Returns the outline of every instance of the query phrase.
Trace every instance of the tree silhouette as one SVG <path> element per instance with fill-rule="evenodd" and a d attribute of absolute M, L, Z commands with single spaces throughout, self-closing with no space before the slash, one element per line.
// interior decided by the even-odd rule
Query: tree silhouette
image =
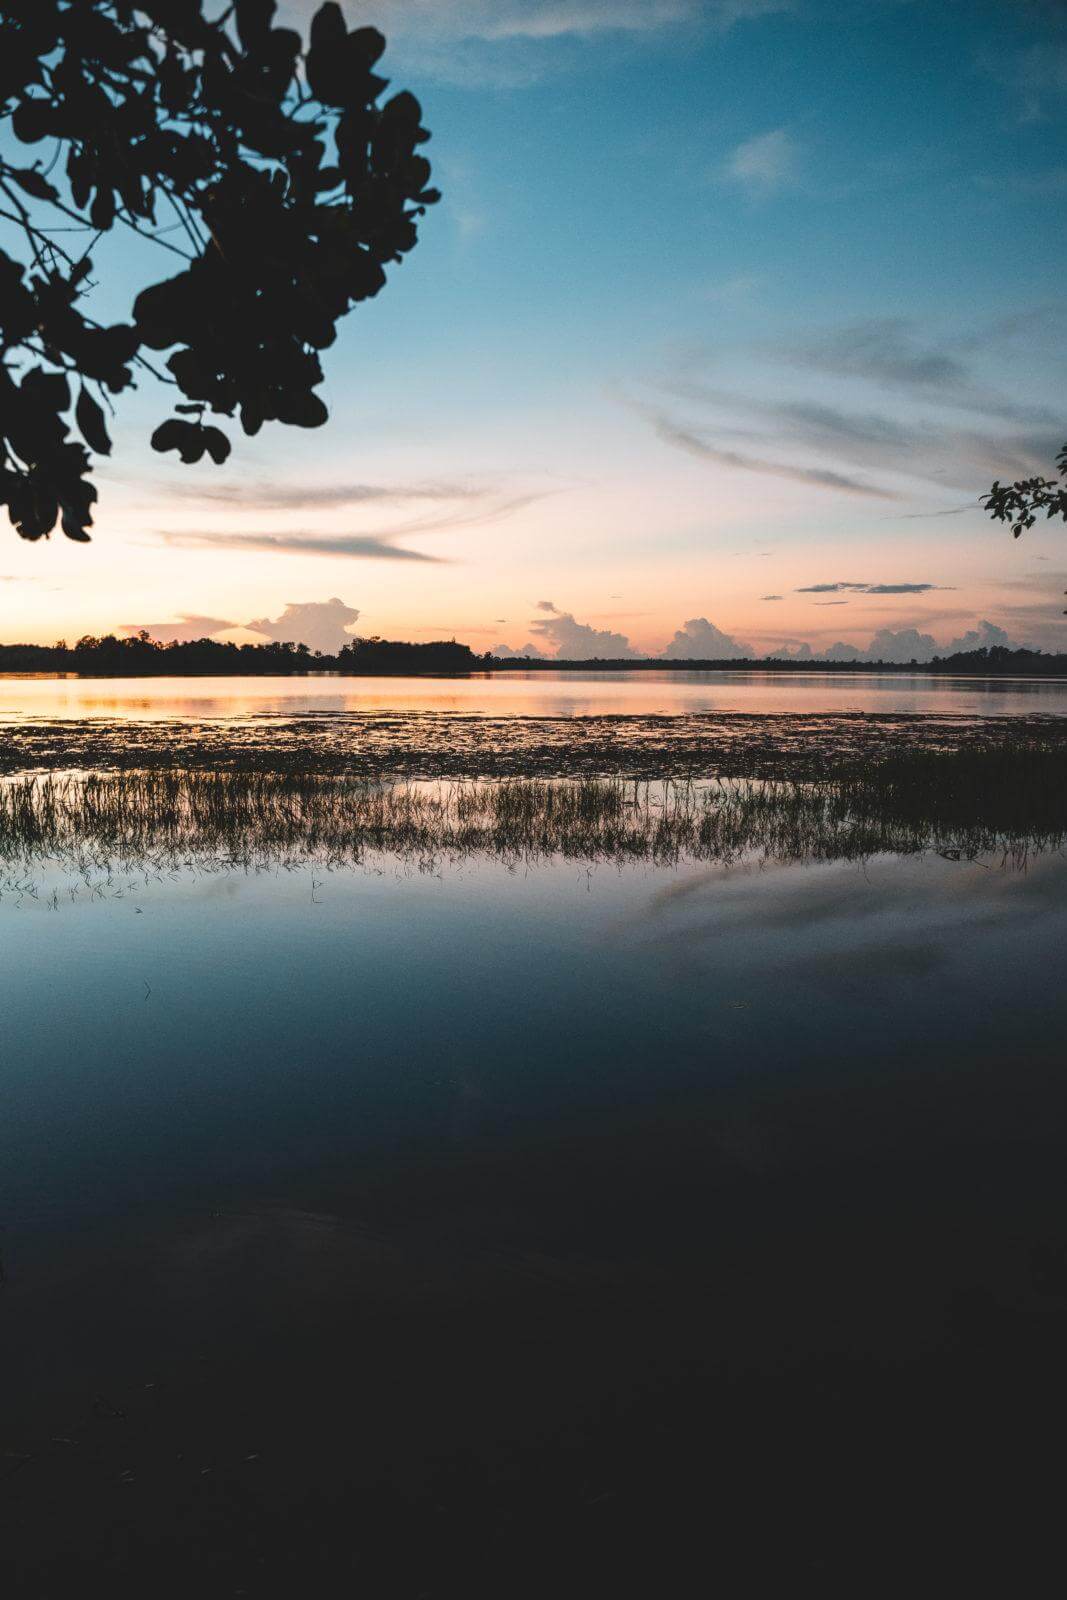
<path fill-rule="evenodd" d="M 46 145 L 42 158 L 17 166 L 10 137 L 0 147 L 0 209 L 18 256 L 0 250 L 0 500 L 23 539 L 47 537 L 59 521 L 68 538 L 86 542 L 95 499 L 89 452 L 110 453 L 106 409 L 145 370 L 177 388 L 175 414 L 155 428 L 151 445 L 188 463 L 226 460 L 231 440 L 204 415 L 237 416 L 248 435 L 268 420 L 315 428 L 327 420 L 319 353 L 335 341 L 337 320 L 385 285 L 385 264 L 398 260 L 416 244 L 416 220 L 438 197 L 419 147 L 428 139 L 418 101 L 406 91 L 381 100 L 389 82 L 373 71 L 386 42 L 374 27 L 348 30 L 338 4 L 324 3 L 313 18 L 307 51 L 298 32 L 273 26 L 276 0 L 235 0 L 216 21 L 205 18 L 203 0 L 4 0 L 0 21 L 0 125 L 25 146 Z M 139 292 L 129 322 L 102 327 L 85 309 L 94 274 L 90 251 L 118 224 L 184 260 L 178 273 Z M 169 352 L 162 372 L 145 352 Z"/>
<path fill-rule="evenodd" d="M 1061 482 L 1039 476 L 1030 479 L 1018 480 L 1008 486 L 995 481 L 989 493 L 982 497 L 982 503 L 994 519 L 1011 522 L 1013 537 L 1018 538 L 1024 530 L 1033 526 L 1039 512 L 1043 510 L 1047 518 L 1061 516 L 1067 521 L 1067 444 L 1056 460 Z"/>

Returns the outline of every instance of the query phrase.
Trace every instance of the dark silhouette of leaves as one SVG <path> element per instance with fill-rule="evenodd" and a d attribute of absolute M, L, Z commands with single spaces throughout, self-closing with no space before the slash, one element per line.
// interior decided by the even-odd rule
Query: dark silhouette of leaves
<path fill-rule="evenodd" d="M 1008 486 L 995 481 L 989 493 L 982 497 L 982 503 L 993 518 L 1011 523 L 1013 536 L 1018 539 L 1024 530 L 1033 526 L 1040 512 L 1044 511 L 1047 520 L 1060 516 L 1067 522 L 1067 443 L 1055 460 L 1061 482 L 1040 476 L 1016 481 Z"/>
<path fill-rule="evenodd" d="M 53 185 L 36 169 L 18 169 L 10 168 L 6 175 L 25 193 L 39 200 L 51 201 L 57 199 L 57 192 Z"/>
<path fill-rule="evenodd" d="M 111 441 L 107 431 L 103 410 L 84 388 L 80 392 L 76 408 L 76 420 L 83 437 L 90 448 L 99 454 L 109 455 L 111 451 Z"/>
<path fill-rule="evenodd" d="M 99 455 L 112 447 L 98 394 L 119 394 L 147 371 L 178 389 L 177 413 L 153 432 L 152 446 L 190 463 L 226 460 L 231 441 L 204 413 L 237 418 L 248 435 L 271 421 L 316 428 L 327 421 L 319 353 L 335 343 L 338 320 L 385 285 L 385 268 L 413 249 L 424 208 L 439 198 L 419 148 L 428 138 L 418 100 L 404 91 L 381 102 L 388 81 L 374 72 L 386 42 L 374 27 L 348 28 L 338 4 L 322 4 L 312 21 L 306 57 L 298 32 L 274 26 L 276 0 L 239 0 L 212 20 L 200 0 L 6 0 L 0 16 L 0 116 L 14 137 L 1 148 L 48 143 L 43 160 L 16 166 L 0 155 L 0 225 L 13 254 L 0 249 L 0 499 L 21 537 L 37 540 L 60 524 L 68 537 L 85 541 L 97 492 L 87 478 L 90 456 L 70 434 L 71 376 L 81 379 L 74 419 L 84 442 Z M 121 224 L 185 259 L 180 270 L 136 295 L 131 321 L 102 327 L 84 309 L 93 274 L 89 252 L 67 248 L 79 225 L 91 239 Z M 162 356 L 162 371 L 145 352 Z"/>
<path fill-rule="evenodd" d="M 160 452 L 177 451 L 182 461 L 188 464 L 197 463 L 206 452 L 216 464 L 222 464 L 230 454 L 231 446 L 228 437 L 218 428 L 175 418 L 162 423 L 154 432 L 151 439 L 152 447 Z"/>

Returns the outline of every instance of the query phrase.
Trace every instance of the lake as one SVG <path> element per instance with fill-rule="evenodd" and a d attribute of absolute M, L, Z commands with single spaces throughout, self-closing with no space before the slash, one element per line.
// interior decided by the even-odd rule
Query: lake
<path fill-rule="evenodd" d="M 753 714 L 847 712 L 995 715 L 1046 713 L 1067 715 L 1067 679 L 970 678 L 920 674 L 649 671 L 633 672 L 510 672 L 462 677 L 349 678 L 333 675 L 303 677 L 99 679 L 0 676 L 0 723 L 31 719 L 100 717 L 136 720 L 169 717 L 190 719 L 241 718 L 270 714 L 293 716 L 311 712 L 450 712 L 468 715 L 548 717 L 614 715 L 668 715 L 742 710 Z"/>
<path fill-rule="evenodd" d="M 1038 1460 L 1059 1445 L 1067 1310 L 1067 996 L 1059 974 L 1067 938 L 1067 808 L 1034 767 L 1004 810 L 1004 755 L 961 808 L 899 782 L 837 791 L 820 810 L 813 785 L 643 791 L 587 783 L 403 789 L 383 822 L 375 785 L 333 791 L 330 780 L 113 775 L 95 787 L 25 787 L 0 815 L 0 943 L 4 1023 L 0 1139 L 6 1558 L 23 1593 L 74 1593 L 85 1565 L 152 1592 L 397 1596 L 683 1593 L 694 1570 L 718 1575 L 731 1595 L 771 1593 L 786 1580 L 877 1593 L 921 1570 L 950 1588 L 960 1572 L 1036 1578 L 1059 1517 Z M 395 696 L 394 712 L 433 708 L 438 693 L 499 718 L 498 691 L 554 717 L 639 698 L 642 711 L 745 688 L 643 681 L 638 682 L 266 683 L 5 685 L 7 716 L 209 717 L 326 709 L 320 696 Z M 889 678 L 866 694 L 941 696 L 928 710 L 1062 711 L 1055 686 L 917 687 Z M 859 686 L 788 680 L 751 694 L 844 695 Z M 674 804 L 690 822 L 664 839 Z"/>

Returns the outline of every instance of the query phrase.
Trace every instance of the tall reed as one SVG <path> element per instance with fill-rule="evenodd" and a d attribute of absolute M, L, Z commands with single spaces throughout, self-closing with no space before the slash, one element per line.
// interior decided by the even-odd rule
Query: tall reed
<path fill-rule="evenodd" d="M 342 866 L 378 852 L 423 862 L 481 854 L 516 863 L 556 856 L 588 861 L 729 861 L 753 853 L 775 860 L 854 859 L 882 852 L 1022 855 L 1061 848 L 1067 835 L 1067 759 L 1056 752 L 962 751 L 947 753 L 917 752 L 827 782 L 640 780 L 618 778 L 382 781 L 316 774 L 164 769 L 110 773 L 38 773 L 0 780 L 0 859 L 11 868 L 39 861 L 243 865 L 312 862 Z"/>

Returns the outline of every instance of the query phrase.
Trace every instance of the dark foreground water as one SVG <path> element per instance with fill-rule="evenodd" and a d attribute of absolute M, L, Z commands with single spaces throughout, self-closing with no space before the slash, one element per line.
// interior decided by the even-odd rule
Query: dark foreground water
<path fill-rule="evenodd" d="M 471 860 L 418 866 L 384 854 L 337 872 L 170 869 L 72 894 L 58 868 L 47 893 L 0 896 L 2 986 L 3 1560 L 17 1594 L 493 1596 L 959 1592 L 980 1574 L 1012 1592 L 1041 1593 L 1058 1554 L 1067 1298 L 1066 863 L 1060 853 L 954 862 L 933 853 L 850 862 L 612 867 Z"/>

